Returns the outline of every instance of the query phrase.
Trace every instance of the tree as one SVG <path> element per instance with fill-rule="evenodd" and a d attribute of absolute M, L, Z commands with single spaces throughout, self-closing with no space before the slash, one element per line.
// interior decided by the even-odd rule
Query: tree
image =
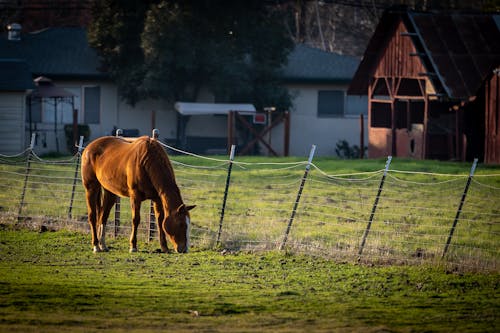
<path fill-rule="evenodd" d="M 211 1 L 207 0 L 145 1 L 119 1 L 106 0 L 95 2 L 94 19 L 89 34 L 92 45 L 100 50 L 113 77 L 117 81 L 121 95 L 131 103 L 147 97 L 162 98 L 171 101 L 195 101 L 203 87 L 209 87 L 217 102 L 249 102 L 260 108 L 274 105 L 280 109 L 288 109 L 292 102 L 287 90 L 280 85 L 280 71 L 293 47 L 293 43 L 287 32 L 279 11 L 267 6 L 263 1 L 254 0 L 241 2 L 229 0 Z"/>
<path fill-rule="evenodd" d="M 141 89 L 142 83 L 145 73 L 143 53 L 141 47 L 140 35 L 143 29 L 145 15 L 151 4 L 156 1 L 150 0 L 95 0 L 92 4 L 91 9 L 93 19 L 88 29 L 88 37 L 90 45 L 98 50 L 102 58 L 104 69 L 108 71 L 117 85 L 121 97 L 130 104 L 134 104 L 138 101 L 145 98 L 145 94 Z"/>

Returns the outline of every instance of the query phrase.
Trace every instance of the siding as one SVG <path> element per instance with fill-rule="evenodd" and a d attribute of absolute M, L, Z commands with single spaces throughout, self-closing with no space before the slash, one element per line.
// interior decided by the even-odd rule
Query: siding
<path fill-rule="evenodd" d="M 0 154 L 16 154 L 26 149 L 24 136 L 25 134 L 24 128 L 25 112 L 25 96 L 24 92 L 0 92 Z"/>

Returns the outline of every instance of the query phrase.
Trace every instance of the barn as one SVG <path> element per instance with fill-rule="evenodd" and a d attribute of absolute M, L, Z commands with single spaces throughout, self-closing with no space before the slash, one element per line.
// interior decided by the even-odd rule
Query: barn
<path fill-rule="evenodd" d="M 500 63 L 500 16 L 480 13 L 432 12 L 417 12 L 400 7 L 388 9 L 383 15 L 368 45 L 348 90 L 348 94 L 357 95 L 363 94 L 368 95 L 368 155 L 373 158 L 387 156 L 411 157 L 421 159 L 467 160 L 477 157 L 487 163 L 500 163 L 498 132 L 499 109 L 498 70 Z"/>

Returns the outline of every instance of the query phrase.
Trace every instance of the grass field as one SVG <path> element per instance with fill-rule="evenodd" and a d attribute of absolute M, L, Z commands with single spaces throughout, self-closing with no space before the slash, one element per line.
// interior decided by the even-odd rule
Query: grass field
<path fill-rule="evenodd" d="M 162 331 L 181 332 L 403 332 L 496 332 L 500 326 L 500 275 L 496 273 L 459 273 L 434 265 L 392 266 L 362 265 L 338 262 L 312 256 L 273 251 L 259 252 L 239 251 L 235 252 L 202 250 L 196 247 L 187 255 L 156 253 L 157 243 L 144 244 L 139 253 L 129 254 L 127 238 L 109 239 L 110 252 L 94 254 L 90 251 L 87 234 L 67 231 L 37 232 L 4 222 L 0 227 L 0 332 L 158 332 Z"/>
<path fill-rule="evenodd" d="M 254 249 L 276 250 L 283 242 L 305 168 L 305 158 L 237 157 L 232 172 L 222 228 L 219 229 L 222 203 L 227 173 L 227 157 L 212 159 L 176 155 L 172 157 L 177 180 L 186 203 L 198 205 L 191 215 L 193 224 L 192 236 L 194 244 L 203 249 L 214 249 L 220 235 L 220 246 L 233 249 Z M 460 163 L 393 159 L 363 251 L 363 262 L 440 263 L 472 163 Z M 342 260 L 357 261 L 362 237 L 366 231 L 386 160 L 341 160 L 329 158 L 316 158 L 308 177 L 285 245 L 296 252 L 320 254 Z M 16 162 L 0 160 L 0 215 L 11 220 L 19 219 L 34 225 L 53 225 L 58 228 L 68 226 L 84 231 L 88 228 L 83 188 L 80 182 L 76 159 L 51 161 L 34 159 L 31 164 L 25 196 L 21 195 L 25 181 L 26 161 L 20 159 Z M 447 263 L 465 270 L 487 270 L 499 272 L 500 267 L 500 205 L 500 167 L 479 164 L 445 257 Z M 118 234 L 125 235 L 130 232 L 130 207 L 127 199 L 122 201 Z M 147 237 L 149 207 L 147 202 L 143 205 L 139 247 Z M 108 233 L 114 233 L 113 213 L 108 226 Z M 75 191 L 72 197 L 73 183 Z"/>

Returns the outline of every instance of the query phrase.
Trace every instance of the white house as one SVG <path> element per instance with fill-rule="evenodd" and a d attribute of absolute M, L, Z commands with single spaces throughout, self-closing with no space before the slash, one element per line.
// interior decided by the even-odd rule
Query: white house
<path fill-rule="evenodd" d="M 50 78 L 56 86 L 74 94 L 74 103 L 59 103 L 55 105 L 47 101 L 38 106 L 26 107 L 25 103 L 18 103 L 17 128 L 24 128 L 25 135 L 18 139 L 15 148 L 3 149 L 8 143 L 5 135 L 0 134 L 0 151 L 23 150 L 29 142 L 30 132 L 37 133 L 35 149 L 38 153 L 46 153 L 55 150 L 54 122 L 57 118 L 57 133 L 59 142 L 65 142 L 63 127 L 73 122 L 73 107 L 78 110 L 77 117 L 78 123 L 90 125 L 91 139 L 112 134 L 114 129 L 120 128 L 130 135 L 149 135 L 152 128 L 160 128 L 160 139 L 175 144 L 180 130 L 179 121 L 182 117 L 172 104 L 162 100 L 141 101 L 133 107 L 120 100 L 116 87 L 106 72 L 101 70 L 101 63 L 96 51 L 89 47 L 84 28 L 51 28 L 33 33 L 24 34 L 18 39 L 0 38 L 0 61 L 15 61 L 26 64 L 25 71 L 31 73 L 32 78 L 43 76 Z M 345 140 L 352 145 L 359 145 L 360 124 L 359 115 L 366 112 L 366 100 L 356 97 L 347 97 L 346 90 L 359 62 L 356 58 L 325 52 L 298 44 L 290 55 L 289 62 L 284 69 L 283 83 L 294 96 L 290 128 L 290 155 L 306 155 L 312 143 L 318 146 L 318 155 L 334 155 L 335 144 L 340 140 Z M 188 148 L 203 153 L 211 153 L 224 145 L 228 133 L 226 116 L 218 114 L 190 116 L 185 128 Z M 6 92 L 12 99 L 13 94 L 9 84 L 15 81 L 17 74 L 10 70 L 0 86 L 0 117 L 8 117 L 2 105 L 7 103 Z M 283 152 L 283 127 L 279 126 L 272 131 L 272 144 L 276 151 Z M 199 102 L 212 103 L 214 99 L 208 89 L 199 96 Z M 18 101 L 25 99 L 30 90 L 23 89 L 17 93 Z"/>

